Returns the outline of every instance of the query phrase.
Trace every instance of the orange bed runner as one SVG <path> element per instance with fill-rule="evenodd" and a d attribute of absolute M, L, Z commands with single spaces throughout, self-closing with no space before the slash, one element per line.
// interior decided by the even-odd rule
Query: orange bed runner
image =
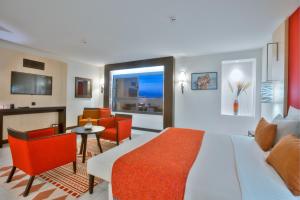
<path fill-rule="evenodd" d="M 112 191 L 115 198 L 119 200 L 182 200 L 184 197 L 185 187 L 188 174 L 193 164 L 200 149 L 204 133 L 204 131 L 176 128 L 169 128 L 159 136 L 138 148 L 122 156 L 114 163 L 112 171 Z"/>

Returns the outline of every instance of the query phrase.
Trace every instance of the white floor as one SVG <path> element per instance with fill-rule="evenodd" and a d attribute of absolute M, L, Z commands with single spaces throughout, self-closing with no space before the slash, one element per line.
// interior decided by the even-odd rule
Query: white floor
<path fill-rule="evenodd" d="M 78 199 L 81 200 L 108 200 L 108 187 L 107 183 L 104 182 L 94 187 L 94 192 L 91 196 L 88 192 L 83 195 Z M 0 166 L 4 166 L 11 165 L 12 163 L 12 161 L 9 147 L 6 143 L 2 149 L 0 149 Z M 0 199 L 14 200 L 16 198 L 14 197 L 13 197 L 11 193 L 7 192 L 5 189 L 0 187 Z M 148 133 L 144 131 L 133 130 L 133 132 L 132 136 L 135 137 L 136 137 L 141 134 Z M 79 136 L 78 139 L 80 138 Z"/>

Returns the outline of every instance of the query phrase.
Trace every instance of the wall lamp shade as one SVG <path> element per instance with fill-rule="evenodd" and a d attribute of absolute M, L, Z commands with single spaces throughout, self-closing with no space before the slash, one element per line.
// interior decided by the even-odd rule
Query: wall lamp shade
<path fill-rule="evenodd" d="M 184 84 L 186 81 L 186 72 L 185 71 L 181 71 L 179 75 L 179 78 L 178 78 L 181 88 L 182 95 L 184 92 Z"/>

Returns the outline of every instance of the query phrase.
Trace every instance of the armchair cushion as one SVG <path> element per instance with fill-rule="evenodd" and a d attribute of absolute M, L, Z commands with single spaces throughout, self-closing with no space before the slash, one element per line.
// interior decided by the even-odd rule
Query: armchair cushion
<path fill-rule="evenodd" d="M 88 119 L 80 119 L 79 121 L 79 125 L 82 126 L 84 126 L 88 121 Z M 90 119 L 90 121 L 91 121 L 93 125 L 97 125 L 98 119 Z"/>
<path fill-rule="evenodd" d="M 83 119 L 89 119 L 87 118 L 95 119 L 99 119 L 99 109 L 85 109 L 83 112 Z"/>

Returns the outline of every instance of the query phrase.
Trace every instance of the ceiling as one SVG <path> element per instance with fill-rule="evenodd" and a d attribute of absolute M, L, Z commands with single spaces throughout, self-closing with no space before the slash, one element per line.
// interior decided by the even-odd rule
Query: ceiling
<path fill-rule="evenodd" d="M 55 54 L 66 58 L 96 65 L 165 56 L 190 56 L 255 48 L 264 46 L 277 26 L 299 6 L 299 0 L 51 0 L 47 1 L 39 0 L 0 0 L 0 39 L 23 45 Z M 170 22 L 170 17 L 176 17 L 176 22 Z"/>

